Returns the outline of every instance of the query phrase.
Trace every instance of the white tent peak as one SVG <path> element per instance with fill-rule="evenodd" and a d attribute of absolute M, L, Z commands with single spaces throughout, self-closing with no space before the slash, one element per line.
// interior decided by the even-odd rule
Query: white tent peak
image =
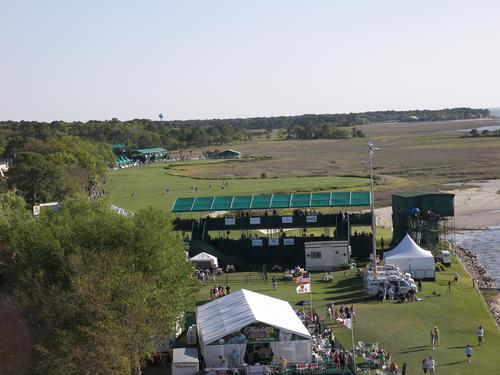
<path fill-rule="evenodd" d="M 214 256 L 205 252 L 202 252 L 191 258 L 189 259 L 192 260 L 217 260 L 217 257 Z"/>
<path fill-rule="evenodd" d="M 259 322 L 280 329 L 286 330 L 306 338 L 311 338 L 310 334 L 288 302 L 244 289 L 242 289 L 228 295 L 207 303 L 197 308 L 197 329 L 200 339 L 205 345 L 213 342 L 229 334 L 234 333 L 247 326 Z"/>
<path fill-rule="evenodd" d="M 415 258 L 422 257 L 426 258 L 433 257 L 431 252 L 422 248 L 413 240 L 407 233 L 405 236 L 396 247 L 389 251 L 384 254 L 384 258 L 395 256 L 403 256 Z"/>
<path fill-rule="evenodd" d="M 217 267 L 218 267 L 218 261 L 217 257 L 214 256 L 205 252 L 202 252 L 189 259 L 189 261 L 198 262 L 206 262 L 212 264 L 212 266 Z"/>

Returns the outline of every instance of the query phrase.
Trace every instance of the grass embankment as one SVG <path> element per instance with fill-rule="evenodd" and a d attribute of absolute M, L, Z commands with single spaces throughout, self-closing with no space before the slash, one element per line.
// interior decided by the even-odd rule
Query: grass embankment
<path fill-rule="evenodd" d="M 201 179 L 174 175 L 170 169 L 165 169 L 166 164 L 156 164 L 151 166 L 136 167 L 111 172 L 104 188 L 111 196 L 111 202 L 120 207 L 134 211 L 150 205 L 169 211 L 176 197 L 227 195 L 238 195 L 286 192 L 291 193 L 341 189 L 339 190 L 368 189 L 368 179 L 355 177 L 307 177 L 235 179 Z M 228 186 L 222 189 L 223 181 L 228 181 Z M 170 189 L 169 193 L 164 194 L 166 189 Z M 137 192 L 134 198 L 132 192 Z"/>
<path fill-rule="evenodd" d="M 444 272 L 438 273 L 436 282 L 424 282 L 420 302 L 399 304 L 377 301 L 366 297 L 363 291 L 361 279 L 357 277 L 354 271 L 350 271 L 347 278 L 343 279 L 343 271 L 335 272 L 334 283 L 322 283 L 322 273 L 313 274 L 313 306 L 323 319 L 326 315 L 326 304 L 333 301 L 338 308 L 341 304 L 354 304 L 357 318 L 354 328 L 355 341 L 377 342 L 393 356 L 397 363 L 401 365 L 406 362 L 408 366 L 407 374 L 421 374 L 421 361 L 425 356 L 433 355 L 438 365 L 437 374 L 441 375 L 482 374 L 498 374 L 498 348 L 500 344 L 500 332 L 493 321 L 479 292 L 472 288 L 472 281 L 461 266 L 456 261 Z M 294 282 L 279 282 L 278 291 L 272 292 L 270 272 L 267 283 L 254 275 L 249 282 L 245 283 L 245 273 L 228 274 L 228 279 L 233 291 L 244 288 L 289 301 L 295 309 L 301 309 L 294 304 L 303 299 L 309 299 L 308 295 L 296 295 Z M 351 347 L 351 332 L 339 324 L 332 324 L 335 334 L 347 348 Z M 441 334 L 441 346 L 432 352 L 430 345 L 430 331 L 437 323 Z M 461 277 L 459 286 L 453 286 L 451 295 L 447 293 L 447 284 L 457 270 Z M 485 330 L 484 347 L 477 347 L 476 329 L 481 324 Z M 198 304 L 208 301 L 210 282 L 199 293 L 197 297 Z M 467 344 L 473 345 L 473 357 L 470 365 L 466 362 L 464 350 Z M 218 278 L 217 283 L 225 284 L 226 274 Z M 276 274 L 280 281 L 282 274 Z"/>

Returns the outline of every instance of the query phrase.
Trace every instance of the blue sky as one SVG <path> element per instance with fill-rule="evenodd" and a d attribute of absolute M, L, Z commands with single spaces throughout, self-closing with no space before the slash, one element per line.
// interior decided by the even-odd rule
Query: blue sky
<path fill-rule="evenodd" d="M 500 107 L 500 1 L 425 0 L 415 1 L 360 0 L 330 1 L 220 0 L 181 1 L 125 0 L 0 0 L 0 120 L 66 120 L 154 118 L 161 112 L 169 119 L 217 118 L 348 112 L 391 109 L 430 109 L 459 106 Z"/>

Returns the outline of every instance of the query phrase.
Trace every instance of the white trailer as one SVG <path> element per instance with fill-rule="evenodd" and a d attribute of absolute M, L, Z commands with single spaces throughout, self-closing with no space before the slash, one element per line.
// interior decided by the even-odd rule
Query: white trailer
<path fill-rule="evenodd" d="M 350 251 L 350 247 L 348 241 L 321 241 L 317 242 L 305 242 L 305 256 L 306 264 L 305 269 L 309 271 L 329 271 L 335 269 L 339 269 L 347 267 L 349 263 Z"/>

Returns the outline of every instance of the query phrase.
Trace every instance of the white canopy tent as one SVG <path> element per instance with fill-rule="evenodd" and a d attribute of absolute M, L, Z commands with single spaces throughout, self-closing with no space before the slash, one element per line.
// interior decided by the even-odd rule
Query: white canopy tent
<path fill-rule="evenodd" d="M 384 253 L 384 258 L 385 264 L 391 264 L 397 266 L 402 271 L 408 272 L 415 278 L 420 279 L 435 278 L 434 257 L 430 251 L 422 249 L 418 244 L 416 244 L 410 236 L 407 234 L 396 247 L 390 251 Z"/>
<path fill-rule="evenodd" d="M 198 265 L 202 268 L 208 267 L 209 268 L 214 268 L 218 267 L 218 261 L 217 257 L 214 256 L 205 252 L 202 252 L 189 259 L 189 261 L 194 263 Z"/>
<path fill-rule="evenodd" d="M 284 357 L 291 363 L 304 362 L 310 362 L 312 354 L 311 336 L 288 302 L 243 289 L 198 307 L 196 315 L 198 336 L 202 355 L 204 356 L 207 367 L 219 367 L 218 358 L 221 354 L 231 362 L 231 354 L 235 351 L 239 354 L 237 363 L 231 364 L 241 366 L 244 362 L 245 354 L 249 345 L 252 349 L 265 344 L 269 346 L 275 358 Z"/>

